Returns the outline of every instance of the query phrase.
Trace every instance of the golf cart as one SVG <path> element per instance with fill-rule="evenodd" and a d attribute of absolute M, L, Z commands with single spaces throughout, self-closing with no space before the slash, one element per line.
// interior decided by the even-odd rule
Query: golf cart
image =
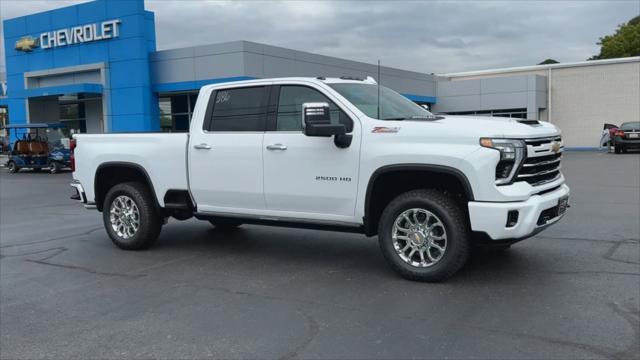
<path fill-rule="evenodd" d="M 50 173 L 57 173 L 62 169 L 70 166 L 70 159 L 69 138 L 65 133 L 67 129 L 64 124 L 57 123 L 55 124 L 35 124 L 11 124 L 4 127 L 7 132 L 7 137 L 13 129 L 15 142 L 10 146 L 9 157 L 6 166 L 11 173 L 17 173 L 23 168 L 30 168 L 35 171 L 39 171 L 43 169 L 48 169 Z"/>

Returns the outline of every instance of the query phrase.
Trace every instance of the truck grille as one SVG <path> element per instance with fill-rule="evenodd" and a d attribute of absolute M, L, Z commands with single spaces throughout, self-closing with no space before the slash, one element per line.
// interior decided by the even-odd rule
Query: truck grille
<path fill-rule="evenodd" d="M 524 181 L 534 186 L 539 185 L 556 180 L 560 175 L 561 163 L 563 147 L 561 136 L 553 137 L 530 139 L 525 139 L 527 146 L 526 157 L 516 176 L 516 181 Z"/>

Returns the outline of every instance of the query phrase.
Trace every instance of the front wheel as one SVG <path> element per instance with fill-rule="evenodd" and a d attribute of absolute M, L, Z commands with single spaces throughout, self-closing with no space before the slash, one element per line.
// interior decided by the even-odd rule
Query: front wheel
<path fill-rule="evenodd" d="M 146 186 L 137 182 L 128 182 L 115 185 L 110 189 L 105 198 L 103 209 L 103 223 L 113 243 L 121 249 L 130 250 L 138 250 L 147 248 L 154 244 L 161 230 L 163 219 L 154 206 L 153 196 Z"/>
<path fill-rule="evenodd" d="M 14 161 L 10 161 L 7 165 L 8 169 L 10 173 L 16 173 L 20 170 L 16 163 Z"/>
<path fill-rule="evenodd" d="M 394 270 L 403 277 L 412 280 L 432 282 L 441 281 L 455 274 L 465 264 L 469 253 L 468 230 L 468 223 L 466 215 L 461 206 L 455 199 L 437 190 L 413 190 L 398 196 L 389 203 L 382 213 L 379 225 L 379 243 L 384 256 Z"/>

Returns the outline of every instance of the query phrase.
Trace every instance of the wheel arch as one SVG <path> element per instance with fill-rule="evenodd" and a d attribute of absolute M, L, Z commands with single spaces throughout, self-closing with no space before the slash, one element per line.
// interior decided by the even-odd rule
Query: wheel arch
<path fill-rule="evenodd" d="M 401 193 L 419 188 L 434 188 L 459 193 L 465 201 L 474 201 L 473 190 L 467 176 L 461 171 L 453 167 L 433 164 L 418 164 L 409 163 L 405 164 L 396 164 L 383 166 L 375 170 L 369 178 L 365 198 L 364 232 L 368 236 L 377 235 L 377 224 L 383 209 L 389 201 Z M 399 185 L 392 191 L 383 191 L 384 187 L 392 184 Z"/>
<path fill-rule="evenodd" d="M 161 210 L 152 181 L 148 173 L 144 167 L 138 164 L 129 162 L 106 162 L 99 165 L 95 172 L 94 181 L 94 190 L 96 207 L 98 211 L 102 211 L 105 197 L 110 188 L 120 183 L 134 181 L 143 183 L 147 186 L 151 194 L 153 203 L 157 210 Z"/>

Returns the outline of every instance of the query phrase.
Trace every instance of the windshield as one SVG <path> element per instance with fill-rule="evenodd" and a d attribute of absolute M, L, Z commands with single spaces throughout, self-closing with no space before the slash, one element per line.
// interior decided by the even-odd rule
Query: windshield
<path fill-rule="evenodd" d="M 69 137 L 65 133 L 66 128 L 47 128 L 45 132 L 46 132 L 46 139 L 52 149 L 58 150 L 59 149 L 69 149 Z"/>
<path fill-rule="evenodd" d="M 620 127 L 620 130 L 625 130 L 629 131 L 634 130 L 640 130 L 640 122 L 625 122 L 627 123 L 623 123 Z"/>
<path fill-rule="evenodd" d="M 378 86 L 370 84 L 344 83 L 328 84 L 370 118 L 386 120 L 425 119 L 433 119 L 435 116 L 428 111 L 405 97 L 394 91 L 383 86 L 379 86 L 379 103 L 378 100 Z"/>

